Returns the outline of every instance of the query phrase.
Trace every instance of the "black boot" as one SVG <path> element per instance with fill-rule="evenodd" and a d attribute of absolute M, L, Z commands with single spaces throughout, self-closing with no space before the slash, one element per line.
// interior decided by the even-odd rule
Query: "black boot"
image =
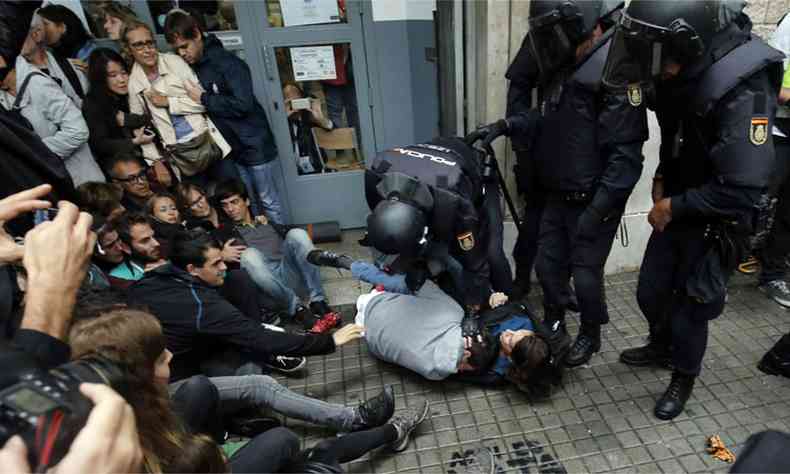
<path fill-rule="evenodd" d="M 363 402 L 358 406 L 356 419 L 354 423 L 354 430 L 371 429 L 382 425 L 388 421 L 393 415 L 395 406 L 394 394 L 394 390 L 392 386 L 386 386 L 381 394 Z"/>
<path fill-rule="evenodd" d="M 600 325 L 586 324 L 582 323 L 579 333 L 573 345 L 565 358 L 566 365 L 570 367 L 574 367 L 582 365 L 588 362 L 594 353 L 598 352 L 601 346 L 600 331 Z"/>
<path fill-rule="evenodd" d="M 686 403 L 692 392 L 696 376 L 686 375 L 676 371 L 673 372 L 671 382 L 663 395 L 656 403 L 654 411 L 655 416 L 662 420 L 671 420 L 680 414 L 683 410 Z"/>
<path fill-rule="evenodd" d="M 672 361 L 671 352 L 669 346 L 650 340 L 646 345 L 625 350 L 621 353 L 619 359 L 625 364 L 635 366 L 649 366 L 653 365 L 670 370 L 674 368 Z"/>
<path fill-rule="evenodd" d="M 790 334 L 783 336 L 762 358 L 758 365 L 758 369 L 767 374 L 782 376 L 790 378 Z"/>

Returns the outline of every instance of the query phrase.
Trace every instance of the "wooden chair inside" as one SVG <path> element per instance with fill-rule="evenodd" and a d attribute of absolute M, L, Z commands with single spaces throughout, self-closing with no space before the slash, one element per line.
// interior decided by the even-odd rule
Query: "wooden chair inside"
<path fill-rule="evenodd" d="M 326 168 L 332 171 L 346 171 L 363 169 L 360 156 L 355 129 L 350 127 L 346 128 L 338 128 L 331 130 L 325 130 L 318 127 L 313 127 L 312 132 L 317 146 L 324 151 L 330 151 L 335 152 L 323 154 L 327 156 L 325 164 Z"/>

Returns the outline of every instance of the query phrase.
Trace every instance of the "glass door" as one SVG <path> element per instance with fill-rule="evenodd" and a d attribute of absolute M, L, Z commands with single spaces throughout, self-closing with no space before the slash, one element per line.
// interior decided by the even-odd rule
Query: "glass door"
<path fill-rule="evenodd" d="M 364 195 L 364 178 L 365 160 L 375 151 L 361 19 L 361 2 L 339 0 L 268 0 L 264 2 L 238 2 L 237 7 L 257 36 L 261 66 L 260 71 L 252 70 L 262 81 L 272 128 L 277 142 L 283 175 L 283 194 L 287 196 L 292 222 L 299 224 L 337 220 L 343 228 L 362 227 L 368 210 Z"/>

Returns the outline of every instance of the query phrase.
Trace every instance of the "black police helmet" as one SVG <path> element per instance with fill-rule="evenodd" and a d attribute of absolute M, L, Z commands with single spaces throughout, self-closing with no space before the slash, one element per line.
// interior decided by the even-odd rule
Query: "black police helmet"
<path fill-rule="evenodd" d="M 611 87 L 648 81 L 660 76 L 668 60 L 687 66 L 694 64 L 703 56 L 706 49 L 711 45 L 715 35 L 738 17 L 739 13 L 732 0 L 662 0 L 632 0 L 623 13 L 607 59 L 603 82 Z"/>
<path fill-rule="evenodd" d="M 426 223 L 424 213 L 415 206 L 393 198 L 379 203 L 367 219 L 367 242 L 381 252 L 390 255 L 396 254 L 413 255 L 419 250 L 424 234 Z"/>
<path fill-rule="evenodd" d="M 530 29 L 528 36 L 532 52 L 537 62 L 541 72 L 541 76 L 545 79 L 562 66 L 574 61 L 576 48 L 582 42 L 591 34 L 602 14 L 603 6 L 603 0 L 532 0 L 530 7 L 529 21 Z"/>
<path fill-rule="evenodd" d="M 719 0 L 666 0 L 662 1 L 648 0 L 632 0 L 626 9 L 626 15 L 637 22 L 664 29 L 668 35 L 668 45 L 678 60 L 692 61 L 701 55 L 709 44 L 715 33 L 727 25 L 722 25 L 720 12 L 727 2 Z"/>

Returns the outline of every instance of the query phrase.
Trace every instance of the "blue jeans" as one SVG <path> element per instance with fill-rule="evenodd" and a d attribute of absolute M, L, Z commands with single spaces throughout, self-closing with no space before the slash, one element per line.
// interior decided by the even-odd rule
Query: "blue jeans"
<path fill-rule="evenodd" d="M 278 224 L 285 224 L 284 219 L 284 212 L 281 198 L 277 186 L 275 178 L 276 168 L 278 165 L 277 159 L 260 165 L 247 166 L 236 163 L 236 167 L 251 197 L 252 212 L 256 215 L 260 215 L 263 211 L 267 218 Z"/>
<path fill-rule="evenodd" d="M 316 248 L 305 230 L 296 228 L 288 232 L 283 243 L 283 257 L 279 260 L 271 260 L 265 257 L 263 253 L 254 248 L 249 248 L 241 254 L 241 265 L 264 293 L 273 299 L 276 304 L 286 309 L 290 315 L 295 314 L 297 308 L 300 304 L 300 300 L 296 293 L 309 296 L 310 302 L 325 300 L 318 267 L 309 263 L 306 258 L 308 253 Z"/>

